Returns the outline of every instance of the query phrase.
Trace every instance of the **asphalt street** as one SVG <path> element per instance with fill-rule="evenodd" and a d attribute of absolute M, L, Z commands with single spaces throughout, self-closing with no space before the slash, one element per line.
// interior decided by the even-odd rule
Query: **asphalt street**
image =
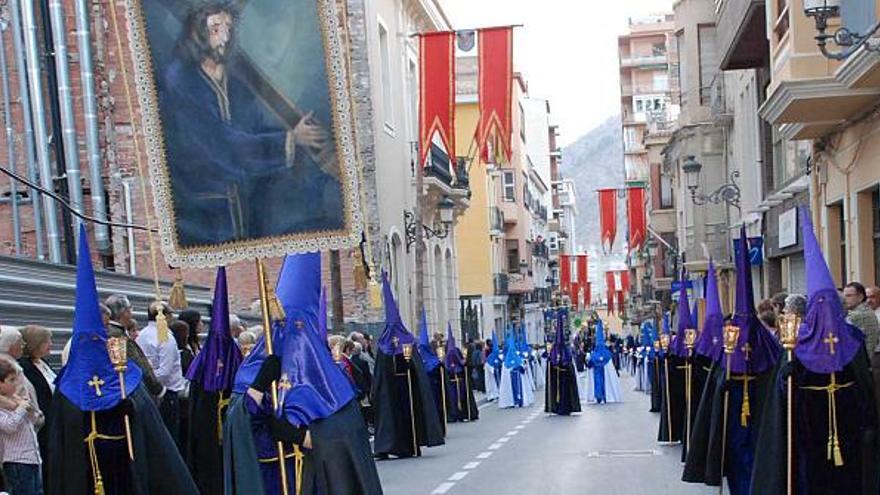
<path fill-rule="evenodd" d="M 387 495 L 508 493 L 554 495 L 559 494 L 643 494 L 662 495 L 717 494 L 719 489 L 681 483 L 680 447 L 659 445 L 656 441 L 658 415 L 649 411 L 649 396 L 633 391 L 634 381 L 625 374 L 621 377 L 624 403 L 599 406 L 583 404 L 583 413 L 569 417 L 546 415 L 543 411 L 543 391 L 536 392 L 536 403 L 530 408 L 500 410 L 495 403 L 484 404 L 481 409 L 481 418 L 478 422 L 450 425 L 446 446 L 423 450 L 420 458 L 381 461 L 377 463 L 384 490 Z"/>

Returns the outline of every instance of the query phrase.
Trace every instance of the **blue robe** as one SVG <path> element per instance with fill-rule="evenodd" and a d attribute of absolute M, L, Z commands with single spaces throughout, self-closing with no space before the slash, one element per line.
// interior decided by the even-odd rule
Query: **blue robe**
<path fill-rule="evenodd" d="M 225 94 L 194 64 L 175 58 L 166 68 L 159 82 L 159 101 L 163 122 L 166 153 L 174 204 L 178 241 L 181 246 L 195 246 L 319 229 L 337 229 L 343 226 L 342 191 L 339 181 L 322 170 L 311 151 L 298 146 L 288 151 L 287 136 L 290 127 L 273 114 L 249 85 L 237 76 L 234 64 L 228 64 Z M 294 203 L 308 207 L 289 208 Z"/>

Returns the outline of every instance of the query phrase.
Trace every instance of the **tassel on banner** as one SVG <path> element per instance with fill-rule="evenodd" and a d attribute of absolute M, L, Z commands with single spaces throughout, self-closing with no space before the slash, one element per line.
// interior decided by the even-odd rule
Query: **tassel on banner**
<path fill-rule="evenodd" d="M 156 317 L 157 339 L 159 343 L 163 343 L 167 341 L 169 332 L 169 326 L 165 312 L 164 308 L 161 302 L 157 302 L 158 306 L 158 309 Z"/>
<path fill-rule="evenodd" d="M 179 311 L 188 308 L 189 306 L 185 291 L 184 283 L 181 272 L 178 268 L 177 277 L 169 293 L 168 303 L 171 308 Z"/>

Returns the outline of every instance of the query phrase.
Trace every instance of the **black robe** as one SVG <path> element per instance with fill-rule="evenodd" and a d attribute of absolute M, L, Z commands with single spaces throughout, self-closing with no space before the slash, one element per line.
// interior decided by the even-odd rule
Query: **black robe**
<path fill-rule="evenodd" d="M 835 392 L 839 441 L 844 464 L 838 468 L 827 457 L 828 429 L 828 395 L 825 391 L 804 389 L 803 386 L 827 386 L 830 382 L 830 375 L 809 372 L 796 358 L 791 368 L 794 385 L 794 448 L 795 456 L 794 491 L 799 494 L 820 495 L 876 495 L 880 490 L 880 448 L 877 437 L 878 423 L 872 379 L 866 352 L 862 350 L 835 378 L 837 384 L 852 384 Z M 773 375 L 778 385 L 769 395 L 762 415 L 750 492 L 754 495 L 782 494 L 786 492 L 787 434 L 787 390 L 782 372 L 785 359 L 781 359 Z"/>
<path fill-rule="evenodd" d="M 720 381 L 719 376 L 723 377 L 723 370 L 709 358 L 698 356 L 697 367 L 703 369 L 703 363 L 709 363 L 709 369 L 706 373 L 706 377 L 692 427 L 690 444 L 688 447 L 681 481 L 692 483 L 705 483 L 710 432 L 713 418 L 716 414 L 713 408 L 721 406 L 715 404 L 716 388 Z"/>
<path fill-rule="evenodd" d="M 408 457 L 421 454 L 419 447 L 424 446 L 432 447 L 444 444 L 443 429 L 435 404 L 431 385 L 426 374 L 420 357 L 416 353 L 408 363 L 402 355 L 388 355 L 381 352 L 377 353 L 372 393 L 372 400 L 375 407 L 375 424 L 374 453 L 384 455 L 394 455 L 398 457 Z M 416 431 L 416 449 L 414 452 L 413 430 L 413 421 Z M 410 412 L 411 404 L 415 417 L 414 422 Z M 411 396 L 409 389 L 411 384 L 412 391 Z"/>
<path fill-rule="evenodd" d="M 548 358 L 548 369 L 546 374 L 545 395 L 545 412 L 561 415 L 569 415 L 574 412 L 582 412 L 577 384 L 577 376 L 575 368 L 572 362 L 563 362 L 558 365 L 553 365 Z"/>
<path fill-rule="evenodd" d="M 437 410 L 438 417 L 441 418 L 441 426 L 444 437 L 446 436 L 446 424 L 449 420 L 449 411 L 451 407 L 450 400 L 450 390 L 451 386 L 448 375 L 443 364 L 440 364 L 431 371 L 426 373 L 430 382 L 435 405 Z M 445 399 L 445 407 L 443 402 Z M 445 416 L 446 420 L 442 420 Z"/>
<path fill-rule="evenodd" d="M 657 357 L 651 358 L 646 356 L 645 361 L 650 381 L 651 387 L 651 405 L 650 412 L 660 412 L 662 399 L 661 380 L 662 361 Z"/>
<path fill-rule="evenodd" d="M 700 402 L 701 402 L 703 392 L 708 374 L 711 368 L 711 359 L 695 353 L 690 359 L 691 367 L 691 379 L 690 416 L 687 415 L 688 411 L 686 406 L 683 410 L 684 417 L 683 419 L 684 429 L 682 437 L 682 441 L 681 462 L 686 462 L 689 445 L 688 433 L 692 436 Z"/>
<path fill-rule="evenodd" d="M 126 440 L 95 440 L 98 462 L 106 495 L 180 495 L 199 494 L 198 490 L 173 440 L 164 425 L 155 405 L 143 386 L 139 386 L 130 395 L 134 410 L 130 420 L 134 457 L 130 462 Z M 91 413 L 82 411 L 56 389 L 53 401 L 51 423 L 47 425 L 49 429 L 48 484 L 51 493 L 70 495 L 91 495 L 95 493 L 87 444 L 83 441 L 91 430 Z M 123 417 L 118 407 L 95 413 L 98 434 L 119 436 L 125 434 Z"/>
<path fill-rule="evenodd" d="M 370 452 L 368 435 L 356 400 L 352 400 L 331 416 L 315 421 L 308 426 L 312 443 L 312 449 L 303 449 L 302 495 L 382 495 L 381 484 Z M 251 416 L 246 408 L 244 395 L 234 394 L 230 404 L 224 431 L 225 491 L 226 495 L 259 495 L 278 492 L 277 488 L 265 489 L 256 447 L 252 432 Z M 288 460 L 289 493 L 295 493 L 295 464 Z"/>
<path fill-rule="evenodd" d="M 659 427 L 657 438 L 659 442 L 677 442 L 682 441 L 684 425 L 685 397 L 685 372 L 684 367 L 686 363 L 684 359 L 673 355 L 668 355 L 665 360 L 660 359 L 660 376 L 661 402 Z M 671 429 L 669 424 L 671 420 Z"/>
<path fill-rule="evenodd" d="M 755 449 L 762 413 L 768 390 L 773 382 L 772 369 L 757 375 L 751 375 L 749 383 L 750 413 L 745 428 L 741 424 L 741 417 L 744 392 L 743 381 L 735 374 L 728 387 L 729 393 L 726 439 L 722 434 L 725 388 L 725 375 L 720 366 L 715 376 L 715 386 L 706 453 L 706 469 L 704 482 L 711 486 L 720 486 L 723 476 L 728 477 L 728 486 L 732 495 L 747 494 L 750 481 Z M 725 466 L 722 474 L 722 442 L 726 447 L 726 452 L 723 456 Z M 696 438 L 692 438 L 692 449 L 696 450 L 698 446 Z"/>
<path fill-rule="evenodd" d="M 188 447 L 187 462 L 201 494 L 223 493 L 222 428 L 222 423 L 227 411 L 231 392 L 227 390 L 222 393 L 224 404 L 222 409 L 217 407 L 222 395 L 218 392 L 209 392 L 204 390 L 199 382 L 192 382 L 190 388 L 189 411 L 189 417 L 193 419 L 187 432 L 188 436 L 186 443 Z"/>
<path fill-rule="evenodd" d="M 448 402 L 447 413 L 447 421 L 452 422 L 473 421 L 479 419 L 479 413 L 473 392 L 473 383 L 469 375 L 470 369 L 466 366 L 457 373 L 449 373 L 449 379 L 447 391 L 447 398 Z"/>

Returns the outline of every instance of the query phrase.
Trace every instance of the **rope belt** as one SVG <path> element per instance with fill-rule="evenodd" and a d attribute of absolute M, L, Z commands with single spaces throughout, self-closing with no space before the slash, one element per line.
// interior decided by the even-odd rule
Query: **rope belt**
<path fill-rule="evenodd" d="M 295 482 L 297 495 L 301 494 L 303 480 L 302 479 L 303 463 L 304 454 L 298 446 L 294 444 L 293 448 L 293 452 L 284 456 L 285 460 L 294 459 L 295 469 Z M 265 464 L 278 462 L 278 456 L 267 458 L 259 458 L 257 462 Z"/>
<path fill-rule="evenodd" d="M 217 405 L 217 424 L 218 444 L 222 445 L 223 437 L 222 431 L 223 429 L 223 418 L 222 414 L 224 409 L 228 407 L 231 401 L 231 396 L 224 399 L 222 390 L 220 391 L 218 400 Z"/>
<path fill-rule="evenodd" d="M 751 381 L 756 379 L 756 376 L 745 374 L 731 377 L 732 380 L 743 382 L 743 397 L 741 409 L 741 427 L 748 427 L 748 419 L 750 415 L 749 383 Z"/>
<path fill-rule="evenodd" d="M 835 467 L 843 466 L 844 462 L 840 448 L 837 420 L 837 414 L 835 392 L 841 389 L 847 388 L 853 385 L 853 381 L 840 384 L 836 383 L 836 374 L 832 373 L 829 385 L 825 386 L 802 386 L 801 389 L 815 391 L 823 391 L 827 393 L 828 399 L 828 412 L 829 434 L 827 448 L 827 460 L 833 460 Z"/>
<path fill-rule="evenodd" d="M 90 414 L 91 426 L 91 430 L 84 440 L 88 447 L 89 458 L 94 482 L 94 487 L 95 495 L 104 495 L 104 490 L 95 443 L 96 440 L 124 440 L 126 435 L 108 435 L 100 434 L 97 430 L 96 418 L 94 410 Z"/>

